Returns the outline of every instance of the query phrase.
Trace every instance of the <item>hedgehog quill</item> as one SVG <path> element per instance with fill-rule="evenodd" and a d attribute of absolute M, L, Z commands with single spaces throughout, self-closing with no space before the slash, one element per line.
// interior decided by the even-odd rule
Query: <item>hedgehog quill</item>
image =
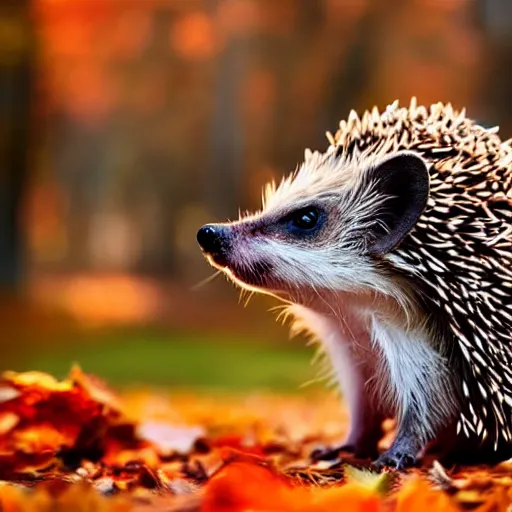
<path fill-rule="evenodd" d="M 499 460 L 512 456 L 512 146 L 498 137 L 497 129 L 485 129 L 448 104 L 418 106 L 414 97 L 407 109 L 396 102 L 380 113 L 376 108 L 360 117 L 353 111 L 334 135 L 328 134 L 330 145 L 324 153 L 306 150 L 304 163 L 278 185 L 269 184 L 264 193 L 262 210 L 231 223 L 203 225 L 196 238 L 210 263 L 241 287 L 276 296 L 287 303 L 295 331 L 305 331 L 318 340 L 329 360 L 350 412 L 351 426 L 341 450 L 351 450 L 358 456 L 377 458 L 374 464 L 402 469 L 412 465 L 429 449 L 436 449 L 446 456 Z M 397 418 L 397 438 L 386 452 L 377 455 L 382 421 L 386 417 Z"/>

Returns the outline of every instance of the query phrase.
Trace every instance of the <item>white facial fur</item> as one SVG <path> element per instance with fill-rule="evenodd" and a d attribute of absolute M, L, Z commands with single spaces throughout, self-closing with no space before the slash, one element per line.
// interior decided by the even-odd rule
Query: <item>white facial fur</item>
<path fill-rule="evenodd" d="M 386 199 L 376 189 L 373 181 L 361 186 L 368 171 L 382 160 L 375 155 L 353 155 L 348 159 L 331 154 L 309 153 L 305 162 L 296 173 L 283 180 L 277 189 L 273 184 L 268 186 L 263 198 L 263 210 L 253 215 L 247 215 L 231 225 L 233 240 L 230 256 L 234 266 L 249 271 L 262 262 L 272 267 L 265 272 L 266 282 L 261 284 L 260 288 L 275 292 L 303 291 L 304 287 L 337 291 L 354 292 L 373 290 L 378 293 L 392 296 L 406 308 L 406 298 L 401 292 L 401 288 L 397 287 L 366 252 L 366 236 L 380 221 L 374 218 Z M 283 236 L 283 233 L 251 229 L 255 225 L 271 226 L 287 213 L 312 204 L 323 208 L 328 214 L 327 226 L 312 240 Z M 242 277 L 239 284 L 252 284 Z M 393 265 L 398 265 L 394 255 Z"/>

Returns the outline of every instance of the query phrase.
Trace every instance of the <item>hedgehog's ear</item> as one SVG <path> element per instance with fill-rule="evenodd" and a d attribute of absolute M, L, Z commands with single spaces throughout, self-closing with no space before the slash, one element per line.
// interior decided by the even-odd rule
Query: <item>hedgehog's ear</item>
<path fill-rule="evenodd" d="M 378 197 L 385 199 L 376 209 L 376 215 L 371 232 L 369 234 L 369 244 L 368 249 L 371 254 L 380 255 L 387 253 L 397 246 L 414 227 L 425 209 L 429 194 L 429 175 L 427 167 L 423 159 L 413 153 L 403 152 L 386 159 L 367 171 L 368 184 L 372 183 Z"/>

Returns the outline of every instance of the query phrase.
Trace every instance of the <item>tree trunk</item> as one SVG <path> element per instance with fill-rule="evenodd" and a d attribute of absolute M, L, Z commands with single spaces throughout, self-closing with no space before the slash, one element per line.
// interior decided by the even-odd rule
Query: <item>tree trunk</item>
<path fill-rule="evenodd" d="M 231 38 L 219 57 L 215 88 L 211 126 L 211 145 L 209 149 L 210 161 L 208 170 L 205 174 L 204 194 L 206 207 L 215 220 L 220 221 L 236 217 L 243 186 L 245 140 L 243 134 L 243 126 L 240 105 L 240 87 L 247 64 L 250 41 L 245 36 Z M 211 9 L 215 8 L 217 2 L 212 2 Z"/>
<path fill-rule="evenodd" d="M 476 8 L 475 17 L 478 21 L 485 36 L 485 59 L 487 63 L 482 93 L 485 123 L 500 125 L 500 133 L 503 138 L 512 138 L 512 105 L 511 101 L 512 79 L 512 3 L 508 0 L 479 0 L 475 4 Z"/>
<path fill-rule="evenodd" d="M 20 221 L 20 211 L 27 175 L 28 159 L 30 155 L 30 125 L 34 63 L 33 58 L 33 33 L 29 15 L 29 0 L 18 0 L 2 3 L 0 9 L 0 160 L 2 164 L 0 170 L 0 288 L 16 289 L 22 280 L 22 259 L 23 245 Z"/>

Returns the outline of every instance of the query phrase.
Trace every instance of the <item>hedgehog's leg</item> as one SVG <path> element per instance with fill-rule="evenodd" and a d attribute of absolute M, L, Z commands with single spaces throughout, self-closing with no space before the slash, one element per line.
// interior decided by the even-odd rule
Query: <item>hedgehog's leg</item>
<path fill-rule="evenodd" d="M 377 446 L 382 434 L 382 424 L 383 418 L 377 409 L 366 388 L 366 382 L 373 373 L 373 361 L 365 360 L 371 352 L 367 330 L 357 317 L 352 316 L 341 319 L 319 313 L 303 306 L 295 305 L 289 308 L 289 312 L 295 316 L 294 331 L 300 331 L 305 330 L 312 334 L 321 344 L 321 348 L 328 356 L 331 368 L 332 378 L 339 386 L 350 416 L 350 427 L 346 437 L 339 447 L 318 450 L 312 455 L 316 459 L 331 459 L 336 457 L 340 451 L 349 451 L 362 458 L 373 457 L 378 453 Z"/>
<path fill-rule="evenodd" d="M 378 444 L 383 436 L 383 432 L 382 425 L 385 418 L 375 407 L 367 394 L 362 393 L 359 397 L 358 402 L 351 407 L 349 404 L 350 425 L 350 429 L 344 440 L 338 446 L 315 450 L 311 456 L 314 460 L 332 460 L 336 458 L 343 452 L 352 453 L 355 457 L 363 459 L 374 459 L 378 454 Z"/>
<path fill-rule="evenodd" d="M 419 419 L 410 409 L 404 416 L 402 420 L 395 440 L 390 448 L 381 454 L 377 460 L 373 463 L 377 468 L 388 467 L 392 467 L 401 470 L 415 465 L 417 461 L 417 454 L 426 447 L 423 438 L 421 428 L 418 423 Z"/>
<path fill-rule="evenodd" d="M 398 433 L 392 446 L 377 459 L 376 466 L 389 466 L 401 469 L 415 464 L 417 456 L 452 422 L 457 406 L 456 386 L 454 381 L 456 375 L 448 366 L 448 361 L 430 341 L 429 332 L 409 330 L 398 326 L 383 322 L 378 318 L 374 318 L 372 328 L 375 341 L 380 347 L 383 367 L 389 377 L 381 382 L 387 387 L 382 389 L 381 393 L 391 393 L 398 421 Z"/>
<path fill-rule="evenodd" d="M 349 336 L 342 330 L 336 329 L 331 325 L 323 333 L 321 337 L 323 346 L 329 356 L 333 379 L 338 385 L 349 414 L 350 425 L 345 439 L 339 447 L 328 451 L 332 454 L 341 451 L 349 451 L 359 458 L 373 458 L 378 454 L 377 446 L 383 434 L 382 425 L 384 418 L 371 393 L 367 388 L 367 382 L 373 374 L 372 362 L 365 359 L 370 351 L 364 353 L 364 358 L 355 350 L 356 346 L 365 346 L 365 333 L 359 330 L 357 325 L 352 324 L 352 329 Z M 324 457 L 330 458 L 327 452 Z"/>
<path fill-rule="evenodd" d="M 350 348 L 344 358 L 339 358 L 333 363 L 338 381 L 348 408 L 350 419 L 350 427 L 345 440 L 337 450 L 353 452 L 357 458 L 374 458 L 378 453 L 378 444 L 384 435 L 382 426 L 385 416 L 382 411 L 382 404 L 379 405 L 375 399 L 376 395 L 368 387 L 368 382 L 374 378 L 374 368 L 371 360 L 362 360 Z"/>
<path fill-rule="evenodd" d="M 352 451 L 357 458 L 374 458 L 378 453 L 377 445 L 383 436 L 382 424 L 385 418 L 377 409 L 372 401 L 367 394 L 362 394 L 359 409 L 351 411 L 351 428 L 346 440 L 338 450 L 341 451 Z"/>

